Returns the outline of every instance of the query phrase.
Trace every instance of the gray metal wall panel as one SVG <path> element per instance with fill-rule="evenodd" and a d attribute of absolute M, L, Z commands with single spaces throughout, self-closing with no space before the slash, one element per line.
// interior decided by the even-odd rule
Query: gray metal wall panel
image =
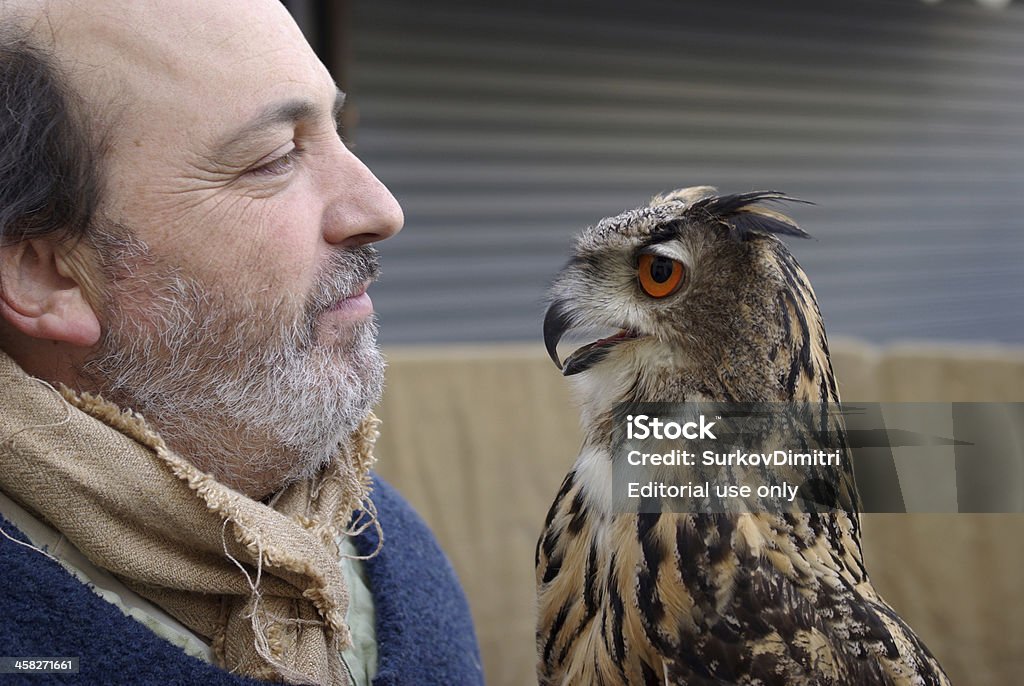
<path fill-rule="evenodd" d="M 403 202 L 406 231 L 383 245 L 384 277 L 373 293 L 387 343 L 538 339 L 545 287 L 564 260 L 573 234 L 584 226 L 675 187 L 711 183 L 726 192 L 775 187 L 818 203 L 790 211 L 817 239 L 792 246 L 814 283 L 830 332 L 882 341 L 899 338 L 1024 342 L 1024 200 L 1024 4 L 996 12 L 964 1 L 928 5 L 911 0 L 846 3 L 654 2 L 413 2 L 402 0 L 364 0 L 353 3 L 350 95 L 359 115 L 355 149 Z"/>

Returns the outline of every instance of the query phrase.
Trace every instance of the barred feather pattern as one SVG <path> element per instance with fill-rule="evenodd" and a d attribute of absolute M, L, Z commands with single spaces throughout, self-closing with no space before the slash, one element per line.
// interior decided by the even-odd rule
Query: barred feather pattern
<path fill-rule="evenodd" d="M 780 240 L 762 233 L 750 239 L 751 260 L 770 272 L 779 288 L 762 290 L 742 311 L 761 311 L 779 326 L 754 328 L 767 334 L 762 345 L 735 358 L 716 356 L 716 365 L 701 364 L 700 352 L 689 354 L 690 369 L 672 374 L 672 356 L 660 351 L 673 340 L 661 330 L 655 340 L 618 345 L 582 383 L 586 440 L 573 470 L 567 475 L 548 513 L 536 550 L 538 679 L 541 685 L 643 685 L 852 686 L 856 685 L 941 686 L 950 683 L 938 663 L 918 637 L 872 587 L 862 559 L 856 493 L 849 463 L 837 477 L 851 494 L 851 512 L 754 514 L 625 514 L 613 512 L 605 490 L 610 488 L 611 408 L 620 401 L 748 400 L 839 401 L 821 314 L 807 277 Z M 623 230 L 606 221 L 581 238 L 575 259 L 555 284 L 555 300 L 564 309 L 575 294 L 593 290 L 593 283 L 566 286 L 591 274 L 608 274 L 600 248 L 602 234 L 635 232 L 635 214 L 618 218 Z M 692 245 L 707 245 L 709 228 L 684 229 L 699 235 Z M 687 207 L 708 194 L 688 189 Z M 661 215 L 647 234 L 666 229 Z"/>

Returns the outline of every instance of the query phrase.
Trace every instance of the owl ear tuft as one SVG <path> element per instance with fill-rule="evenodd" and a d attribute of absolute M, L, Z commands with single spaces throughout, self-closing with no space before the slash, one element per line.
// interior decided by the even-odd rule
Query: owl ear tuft
<path fill-rule="evenodd" d="M 731 236 L 738 241 L 744 241 L 758 235 L 772 234 L 792 236 L 802 238 L 811 238 L 809 234 L 802 229 L 788 216 L 758 204 L 765 201 L 780 202 L 784 201 L 808 204 L 814 204 L 807 201 L 790 197 L 778 191 L 755 191 L 748 193 L 706 197 L 694 203 L 688 208 L 687 213 L 695 218 L 700 217 L 713 220 L 728 228 Z"/>
<path fill-rule="evenodd" d="M 699 201 L 713 197 L 717 194 L 717 188 L 710 186 L 695 186 L 675 190 L 663 195 L 654 196 L 650 201 L 649 206 L 653 207 L 673 202 L 681 202 L 688 207 Z"/>

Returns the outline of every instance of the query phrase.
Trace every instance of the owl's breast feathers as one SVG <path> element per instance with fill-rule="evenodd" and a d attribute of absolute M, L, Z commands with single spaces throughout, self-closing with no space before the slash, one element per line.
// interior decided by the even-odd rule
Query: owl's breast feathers
<path fill-rule="evenodd" d="M 536 563 L 540 610 L 537 636 L 540 684 L 654 684 L 719 685 L 730 684 L 796 686 L 887 684 L 937 686 L 949 683 L 936 661 L 897 614 L 874 592 L 860 559 L 857 521 L 844 514 L 743 514 L 739 515 L 611 514 L 590 510 L 575 471 L 568 475 L 548 516 L 546 528 L 538 543 Z"/>

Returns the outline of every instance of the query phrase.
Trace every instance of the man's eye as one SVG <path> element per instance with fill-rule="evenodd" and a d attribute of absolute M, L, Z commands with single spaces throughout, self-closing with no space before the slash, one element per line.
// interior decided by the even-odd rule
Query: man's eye
<path fill-rule="evenodd" d="M 250 169 L 247 173 L 259 176 L 279 176 L 290 172 L 294 167 L 300 153 L 299 148 L 293 148 L 292 150 L 283 155 L 257 167 Z"/>

